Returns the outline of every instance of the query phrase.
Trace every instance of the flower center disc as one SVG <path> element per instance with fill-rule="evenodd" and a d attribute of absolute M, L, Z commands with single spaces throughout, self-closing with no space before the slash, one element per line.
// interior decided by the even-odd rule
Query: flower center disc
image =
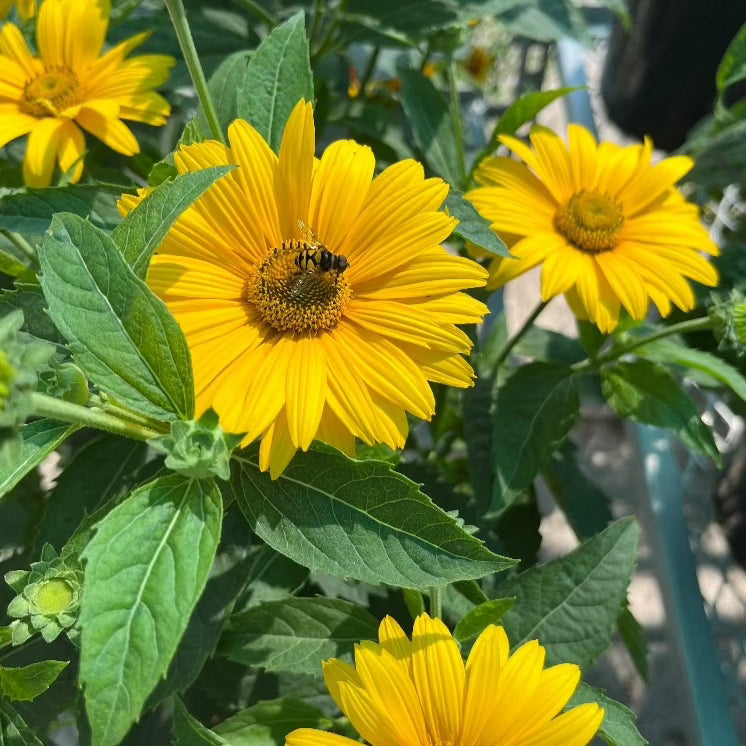
<path fill-rule="evenodd" d="M 555 227 L 568 241 L 581 251 L 595 253 L 613 249 L 618 243 L 624 221 L 623 208 L 610 196 L 596 192 L 583 191 L 572 196 L 568 203 L 557 211 L 554 220 Z"/>
<path fill-rule="evenodd" d="M 20 107 L 23 112 L 38 117 L 53 116 L 79 101 L 80 95 L 80 88 L 77 76 L 71 71 L 65 68 L 57 68 L 52 70 L 48 70 L 37 78 L 29 82 L 25 86 L 23 96 L 20 102 Z"/>
<path fill-rule="evenodd" d="M 36 600 L 39 608 L 46 614 L 56 614 L 62 612 L 69 606 L 73 599 L 73 592 L 71 587 L 66 581 L 59 579 L 53 579 L 43 583 L 40 589 Z"/>
<path fill-rule="evenodd" d="M 247 281 L 245 293 L 247 301 L 255 306 L 264 321 L 279 332 L 292 331 L 296 333 L 329 331 L 334 328 L 341 318 L 346 304 L 351 295 L 351 289 L 342 272 L 333 269 L 324 271 L 308 262 L 308 269 L 300 269 L 296 261 L 300 254 L 307 252 L 320 252 L 320 249 L 303 241 L 293 239 L 284 241 L 280 248 L 273 249 L 269 256 Z"/>

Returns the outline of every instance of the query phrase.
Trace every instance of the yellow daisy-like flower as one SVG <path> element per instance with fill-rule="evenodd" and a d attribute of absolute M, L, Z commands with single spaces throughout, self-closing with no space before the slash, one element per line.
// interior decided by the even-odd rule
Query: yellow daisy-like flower
<path fill-rule="evenodd" d="M 36 13 L 36 0 L 0 0 L 0 19 L 5 18 L 8 14 L 14 5 L 17 6 L 18 12 L 22 20 L 26 21 L 33 17 Z"/>
<path fill-rule="evenodd" d="M 647 138 L 643 145 L 624 147 L 605 142 L 598 145 L 591 134 L 580 126 L 570 125 L 567 145 L 553 133 L 538 132 L 531 135 L 532 148 L 513 137 L 503 136 L 499 139 L 524 162 L 505 157 L 486 158 L 474 175 L 479 186 L 465 195 L 498 233 L 511 242 L 514 259 L 497 259 L 491 263 L 488 288 L 495 289 L 537 265 L 542 265 L 541 294 L 545 301 L 563 292 L 577 317 L 592 320 L 602 332 L 609 333 L 618 325 L 620 303 L 635 320 L 644 319 L 651 299 L 664 317 L 670 313 L 672 303 L 684 311 L 694 308 L 695 298 L 688 278 L 713 287 L 718 281 L 717 271 L 699 252 L 717 255 L 719 251 L 700 222 L 697 207 L 686 202 L 674 185 L 694 166 L 690 157 L 675 156 L 652 165 L 652 144 Z"/>
<path fill-rule="evenodd" d="M 349 140 L 334 142 L 317 161 L 312 106 L 301 100 L 287 122 L 278 157 L 251 125 L 238 119 L 228 129 L 230 148 L 213 141 L 181 147 L 173 156 L 180 173 L 231 163 L 237 168 L 214 184 L 173 226 L 151 262 L 147 283 L 166 303 L 185 333 L 192 357 L 198 415 L 212 406 L 227 432 L 245 433 L 244 445 L 261 436 L 260 467 L 277 478 L 298 448 L 307 449 L 315 438 L 354 456 L 355 439 L 402 448 L 409 429 L 405 411 L 429 420 L 435 409 L 429 380 L 465 388 L 472 383 L 473 371 L 461 355 L 468 352 L 472 342 L 455 324 L 480 322 L 488 309 L 460 290 L 484 285 L 488 273 L 475 262 L 451 254 L 441 246 L 458 221 L 439 211 L 449 186 L 437 178 L 425 179 L 422 166 L 411 160 L 398 162 L 373 179 L 375 161 L 371 149 Z M 124 197 L 119 208 L 130 210 L 141 197 Z"/>
<path fill-rule="evenodd" d="M 361 642 L 355 649 L 355 667 L 335 659 L 326 662 L 322 670 L 330 694 L 358 732 L 372 746 L 586 746 L 603 722 L 604 711 L 596 704 L 582 704 L 561 714 L 581 679 L 578 665 L 563 664 L 544 669 L 545 649 L 534 639 L 511 653 L 504 628 L 491 625 L 479 635 L 464 666 L 459 647 L 443 623 L 424 614 L 416 618 L 411 642 L 393 618 L 386 617 L 379 627 L 379 643 Z M 311 729 L 299 729 L 287 735 L 286 746 L 351 746 L 355 740 Z"/>
<path fill-rule="evenodd" d="M 110 0 L 46 0 L 41 7 L 37 23 L 38 58 L 32 55 L 18 27 L 7 22 L 0 32 L 0 147 L 18 137 L 29 134 L 23 169 L 25 183 L 33 188 L 50 185 L 56 159 L 63 173 L 72 168 L 72 181 L 78 181 L 82 175 L 85 143 L 82 127 L 119 153 L 133 155 L 139 152 L 139 143 L 122 119 L 163 126 L 170 111 L 169 102 L 152 90 L 166 81 L 175 60 L 167 55 L 147 55 L 126 59 L 130 52 L 148 38 L 148 33 L 138 34 L 101 55 L 109 21 Z"/>

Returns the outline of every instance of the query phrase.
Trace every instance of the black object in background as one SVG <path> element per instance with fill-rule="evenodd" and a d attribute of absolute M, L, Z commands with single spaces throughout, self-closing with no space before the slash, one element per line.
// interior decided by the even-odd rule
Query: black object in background
<path fill-rule="evenodd" d="M 633 25 L 627 33 L 617 21 L 613 30 L 602 79 L 601 93 L 609 118 L 626 133 L 640 138 L 650 134 L 656 147 L 671 151 L 682 145 L 690 128 L 712 110 L 715 97 L 715 72 L 728 44 L 746 20 L 746 2 L 742 0 L 628 0 Z"/>

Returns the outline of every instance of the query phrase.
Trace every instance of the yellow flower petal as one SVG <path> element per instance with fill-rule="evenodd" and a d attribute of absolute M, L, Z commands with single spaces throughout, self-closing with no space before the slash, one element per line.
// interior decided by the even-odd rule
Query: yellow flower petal
<path fill-rule="evenodd" d="M 360 145 L 353 141 L 338 141 L 327 147 L 314 174 L 309 206 L 309 225 L 318 234 L 319 238 L 333 250 L 338 251 L 356 218 L 359 216 L 372 180 L 375 160 L 370 147 Z"/>
<path fill-rule="evenodd" d="M 28 79 L 34 79 L 40 70 L 41 66 L 32 56 L 26 43 L 18 27 L 11 23 L 5 23 L 0 31 L 0 52 L 15 62 L 24 72 Z"/>
<path fill-rule="evenodd" d="M 294 348 L 290 356 L 286 381 L 286 407 L 288 428 L 291 441 L 296 447 L 307 450 L 316 435 L 324 407 L 327 378 L 326 362 L 321 349 L 314 339 L 307 337 L 301 337 L 293 342 Z"/>
<path fill-rule="evenodd" d="M 57 150 L 63 122 L 57 119 L 48 118 L 40 120 L 31 131 L 27 144 L 23 168 L 24 180 L 27 185 L 34 188 L 41 188 L 49 186 L 57 157 Z"/>
<path fill-rule="evenodd" d="M 381 646 L 397 660 L 406 662 L 410 658 L 412 650 L 410 641 L 403 629 L 393 617 L 387 615 L 382 621 L 379 627 L 379 642 Z"/>
<path fill-rule="evenodd" d="M 17 113 L 13 108 L 0 104 L 0 147 L 4 146 L 9 142 L 31 131 L 36 124 L 37 119 L 21 113 Z"/>
<path fill-rule="evenodd" d="M 463 698 L 465 680 L 464 665 L 457 645 L 442 621 L 423 614 L 415 621 L 412 639 L 412 672 L 429 732 L 437 743 L 456 743 L 461 729 Z"/>
<path fill-rule="evenodd" d="M 98 111 L 88 106 L 83 106 L 75 120 L 85 129 L 114 150 L 125 155 L 134 155 L 140 151 L 138 142 L 127 126 L 119 119 L 105 117 Z"/>
<path fill-rule="evenodd" d="M 73 183 L 78 182 L 82 176 L 83 168 L 83 157 L 85 153 L 85 140 L 83 134 L 74 122 L 68 120 L 64 122 L 60 130 L 60 138 L 58 148 L 58 155 L 60 170 L 64 173 L 73 168 L 70 178 Z"/>
<path fill-rule="evenodd" d="M 287 746 L 359 746 L 359 742 L 340 735 L 333 734 L 306 728 L 307 729 L 298 729 L 287 735 L 285 742 Z"/>
<path fill-rule="evenodd" d="M 597 704 L 586 704 L 574 708 L 554 719 L 541 732 L 522 742 L 521 746 L 585 746 L 595 734 L 603 721 L 604 712 Z"/>
<path fill-rule="evenodd" d="M 309 206 L 314 165 L 315 133 L 312 104 L 301 100 L 294 108 L 286 124 L 281 143 L 275 183 L 275 192 L 280 214 L 279 229 L 277 235 L 286 238 L 302 238 L 299 229 L 298 220 L 303 221 L 310 229 Z M 276 245 L 280 242 L 275 238 L 271 245 Z M 259 142 L 269 150 L 260 137 Z"/>

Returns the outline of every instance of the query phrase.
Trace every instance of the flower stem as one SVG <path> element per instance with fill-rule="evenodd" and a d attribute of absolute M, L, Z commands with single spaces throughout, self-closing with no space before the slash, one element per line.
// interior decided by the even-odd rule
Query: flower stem
<path fill-rule="evenodd" d="M 165 433 L 169 431 L 170 427 L 167 423 L 156 420 L 146 415 L 144 415 L 134 410 L 120 405 L 94 394 L 89 401 L 89 405 L 95 406 L 97 408 L 108 414 L 112 414 L 119 419 L 157 431 Z"/>
<path fill-rule="evenodd" d="M 373 50 L 370 56 L 360 81 L 360 89 L 361 95 L 365 96 L 365 89 L 373 73 L 381 50 L 380 46 L 376 45 Z"/>
<path fill-rule="evenodd" d="M 262 20 L 267 26 L 270 29 L 274 28 L 277 24 L 277 20 L 259 3 L 252 0 L 237 0 L 245 9 Z"/>
<path fill-rule="evenodd" d="M 4 236 L 26 256 L 32 263 L 36 267 L 38 267 L 38 260 L 36 251 L 32 245 L 20 234 L 15 232 L 5 230 L 1 230 L 0 233 Z"/>
<path fill-rule="evenodd" d="M 448 62 L 447 69 L 450 97 L 450 109 L 453 131 L 457 149 L 458 164 L 460 179 L 460 187 L 463 191 L 467 185 L 467 176 L 465 156 L 460 98 L 457 87 L 456 81 L 454 60 L 451 55 Z"/>
<path fill-rule="evenodd" d="M 185 61 L 205 114 L 208 123 L 213 136 L 222 143 L 226 143 L 208 87 L 206 79 L 195 47 L 182 0 L 164 0 L 172 21 Z"/>
<path fill-rule="evenodd" d="M 429 591 L 430 603 L 430 616 L 434 618 L 442 618 L 442 588 L 438 586 L 432 586 Z"/>
<path fill-rule="evenodd" d="M 494 365 L 494 370 L 497 370 L 507 358 L 512 350 L 525 334 L 532 326 L 534 322 L 547 305 L 549 301 L 542 301 L 534 310 L 521 327 L 506 343 L 497 356 Z"/>
<path fill-rule="evenodd" d="M 91 427 L 138 440 L 147 440 L 162 434 L 155 430 L 117 418 L 99 409 L 86 407 L 36 392 L 32 396 L 33 411 L 36 415 L 48 417 L 68 423 Z"/>
<path fill-rule="evenodd" d="M 713 325 L 713 320 L 706 316 L 680 322 L 661 329 L 647 336 L 635 339 L 626 344 L 617 347 L 613 347 L 606 352 L 594 358 L 590 358 L 571 366 L 575 372 L 582 372 L 596 369 L 606 363 L 611 362 L 645 345 L 672 335 L 683 334 L 711 329 Z"/>

